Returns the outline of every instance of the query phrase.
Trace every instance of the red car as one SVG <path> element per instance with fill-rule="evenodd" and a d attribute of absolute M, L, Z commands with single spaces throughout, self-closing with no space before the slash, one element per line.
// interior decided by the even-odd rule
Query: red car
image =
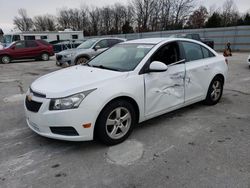
<path fill-rule="evenodd" d="M 54 55 L 53 46 L 46 42 L 47 41 L 39 40 L 26 40 L 24 41 L 19 41 L 15 42 L 4 48 L 0 50 L 0 62 L 5 64 L 9 63 L 13 60 L 22 59 L 40 59 L 45 61 L 49 60 L 49 57 Z"/>

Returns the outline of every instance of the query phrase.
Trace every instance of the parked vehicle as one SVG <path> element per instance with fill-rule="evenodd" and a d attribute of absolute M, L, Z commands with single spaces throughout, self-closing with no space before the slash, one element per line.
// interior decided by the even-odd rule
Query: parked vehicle
<path fill-rule="evenodd" d="M 154 38 L 152 39 L 143 39 L 125 42 L 117 45 L 109 49 L 91 60 L 87 64 L 72 67 L 55 72 L 44 76 L 32 83 L 25 99 L 25 108 L 27 123 L 30 128 L 37 133 L 43 136 L 56 139 L 76 141 L 90 140 L 97 138 L 104 143 L 110 145 L 117 144 L 125 140 L 131 133 L 135 124 L 174 110 L 203 100 L 207 105 L 214 105 L 219 102 L 223 92 L 223 87 L 227 76 L 228 68 L 224 57 L 218 54 L 206 45 L 200 42 L 188 39 L 160 38 Z"/>
<path fill-rule="evenodd" d="M 125 39 L 117 38 L 93 38 L 95 39 L 91 39 L 87 40 L 77 47 L 78 48 L 65 50 L 57 54 L 56 55 L 56 60 L 57 60 L 56 64 L 59 66 L 66 65 L 66 66 L 71 65 L 76 65 L 85 63 L 92 58 L 92 57 L 97 55 L 111 47 L 116 44 L 125 41 Z"/>
<path fill-rule="evenodd" d="M 17 32 L 13 32 L 4 34 L 2 42 L 3 46 L 7 46 L 13 42 L 21 40 L 44 40 L 48 42 L 54 41 L 67 40 L 83 40 L 84 38 L 83 32 L 81 31 L 73 31 L 69 29 L 67 29 L 63 31 L 45 31 L 41 32 L 35 31 Z"/>
<path fill-rule="evenodd" d="M 59 41 L 53 41 L 49 43 L 53 45 L 54 52 L 57 53 L 58 53 L 65 50 L 76 48 L 80 45 L 85 41 L 87 40 L 63 40 Z"/>
<path fill-rule="evenodd" d="M 20 41 L 14 42 L 8 46 L 0 50 L 0 62 L 5 64 L 9 63 L 13 60 L 26 59 L 40 59 L 45 61 L 49 60 L 49 57 L 54 55 L 53 46 L 46 42 L 47 41 L 39 40 L 28 40 L 26 41 Z"/>
<path fill-rule="evenodd" d="M 250 69 L 250 54 L 247 60 L 249 67 Z"/>
<path fill-rule="evenodd" d="M 186 38 L 196 40 L 201 42 L 207 45 L 213 49 L 214 49 L 214 41 L 210 39 L 202 38 L 200 38 L 200 35 L 196 33 L 190 33 L 188 34 L 181 34 L 173 35 L 170 37 L 177 38 Z"/>

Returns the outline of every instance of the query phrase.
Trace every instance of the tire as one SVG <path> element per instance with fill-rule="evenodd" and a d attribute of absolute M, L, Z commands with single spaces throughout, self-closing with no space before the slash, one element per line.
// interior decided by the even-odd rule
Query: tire
<path fill-rule="evenodd" d="M 205 101 L 204 101 L 206 105 L 214 105 L 218 103 L 221 98 L 221 97 L 223 93 L 223 85 L 224 87 L 223 79 L 220 77 L 215 77 L 210 84 L 207 95 Z"/>
<path fill-rule="evenodd" d="M 50 60 L 49 59 L 49 54 L 47 53 L 42 53 L 41 56 L 41 60 L 46 61 Z"/>
<path fill-rule="evenodd" d="M 115 145 L 120 143 L 127 139 L 132 132 L 133 129 L 136 122 L 136 114 L 133 105 L 128 102 L 124 100 L 115 100 L 117 101 L 110 102 L 100 113 L 96 123 L 95 130 L 95 138 L 96 138 L 101 142 L 106 145 Z"/>
<path fill-rule="evenodd" d="M 77 58 L 77 59 L 75 63 L 75 65 L 78 65 L 87 63 L 88 59 L 89 58 L 84 57 L 81 57 Z"/>
<path fill-rule="evenodd" d="M 11 58 L 9 56 L 5 55 L 0 57 L 1 63 L 6 64 L 10 63 L 11 62 Z"/>

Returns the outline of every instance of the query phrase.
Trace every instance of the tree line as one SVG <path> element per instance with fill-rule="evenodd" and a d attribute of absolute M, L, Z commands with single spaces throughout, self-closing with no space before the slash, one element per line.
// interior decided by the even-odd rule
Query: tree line
<path fill-rule="evenodd" d="M 233 0 L 225 0 L 223 6 L 218 8 L 210 7 L 209 10 L 204 6 L 196 7 L 197 0 L 133 0 L 127 5 L 117 3 L 111 6 L 105 6 L 101 8 L 95 7 L 82 7 L 77 9 L 67 8 L 61 9 L 58 11 L 56 16 L 46 14 L 33 17 L 34 18 L 29 17 L 25 9 L 18 9 L 18 16 L 15 16 L 13 22 L 16 28 L 22 31 L 51 31 L 68 29 L 84 31 L 84 36 L 98 35 L 115 34 L 139 32 L 156 31 L 190 28 L 221 27 L 243 25 L 250 25 L 250 14 L 248 13 L 241 15 L 238 10 L 236 5 Z"/>

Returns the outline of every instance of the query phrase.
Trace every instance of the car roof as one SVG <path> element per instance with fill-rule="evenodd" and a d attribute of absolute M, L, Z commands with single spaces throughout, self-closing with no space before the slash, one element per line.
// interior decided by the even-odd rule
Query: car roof
<path fill-rule="evenodd" d="M 125 38 L 111 37 L 102 37 L 104 38 L 101 37 L 97 38 L 90 38 L 86 40 L 92 40 L 93 39 L 97 40 L 110 39 L 117 39 L 125 41 L 126 39 Z"/>
<path fill-rule="evenodd" d="M 155 45 L 164 41 L 166 42 L 171 41 L 174 39 L 172 38 L 143 38 L 145 39 L 140 39 L 132 40 L 124 42 L 124 44 L 151 44 Z"/>
<path fill-rule="evenodd" d="M 186 38 L 169 37 L 167 38 L 148 38 L 140 39 L 132 40 L 124 42 L 122 43 L 125 44 L 147 44 L 156 45 L 162 42 L 166 42 L 183 41 L 192 42 L 196 43 L 201 44 L 200 42 L 192 39 Z"/>

